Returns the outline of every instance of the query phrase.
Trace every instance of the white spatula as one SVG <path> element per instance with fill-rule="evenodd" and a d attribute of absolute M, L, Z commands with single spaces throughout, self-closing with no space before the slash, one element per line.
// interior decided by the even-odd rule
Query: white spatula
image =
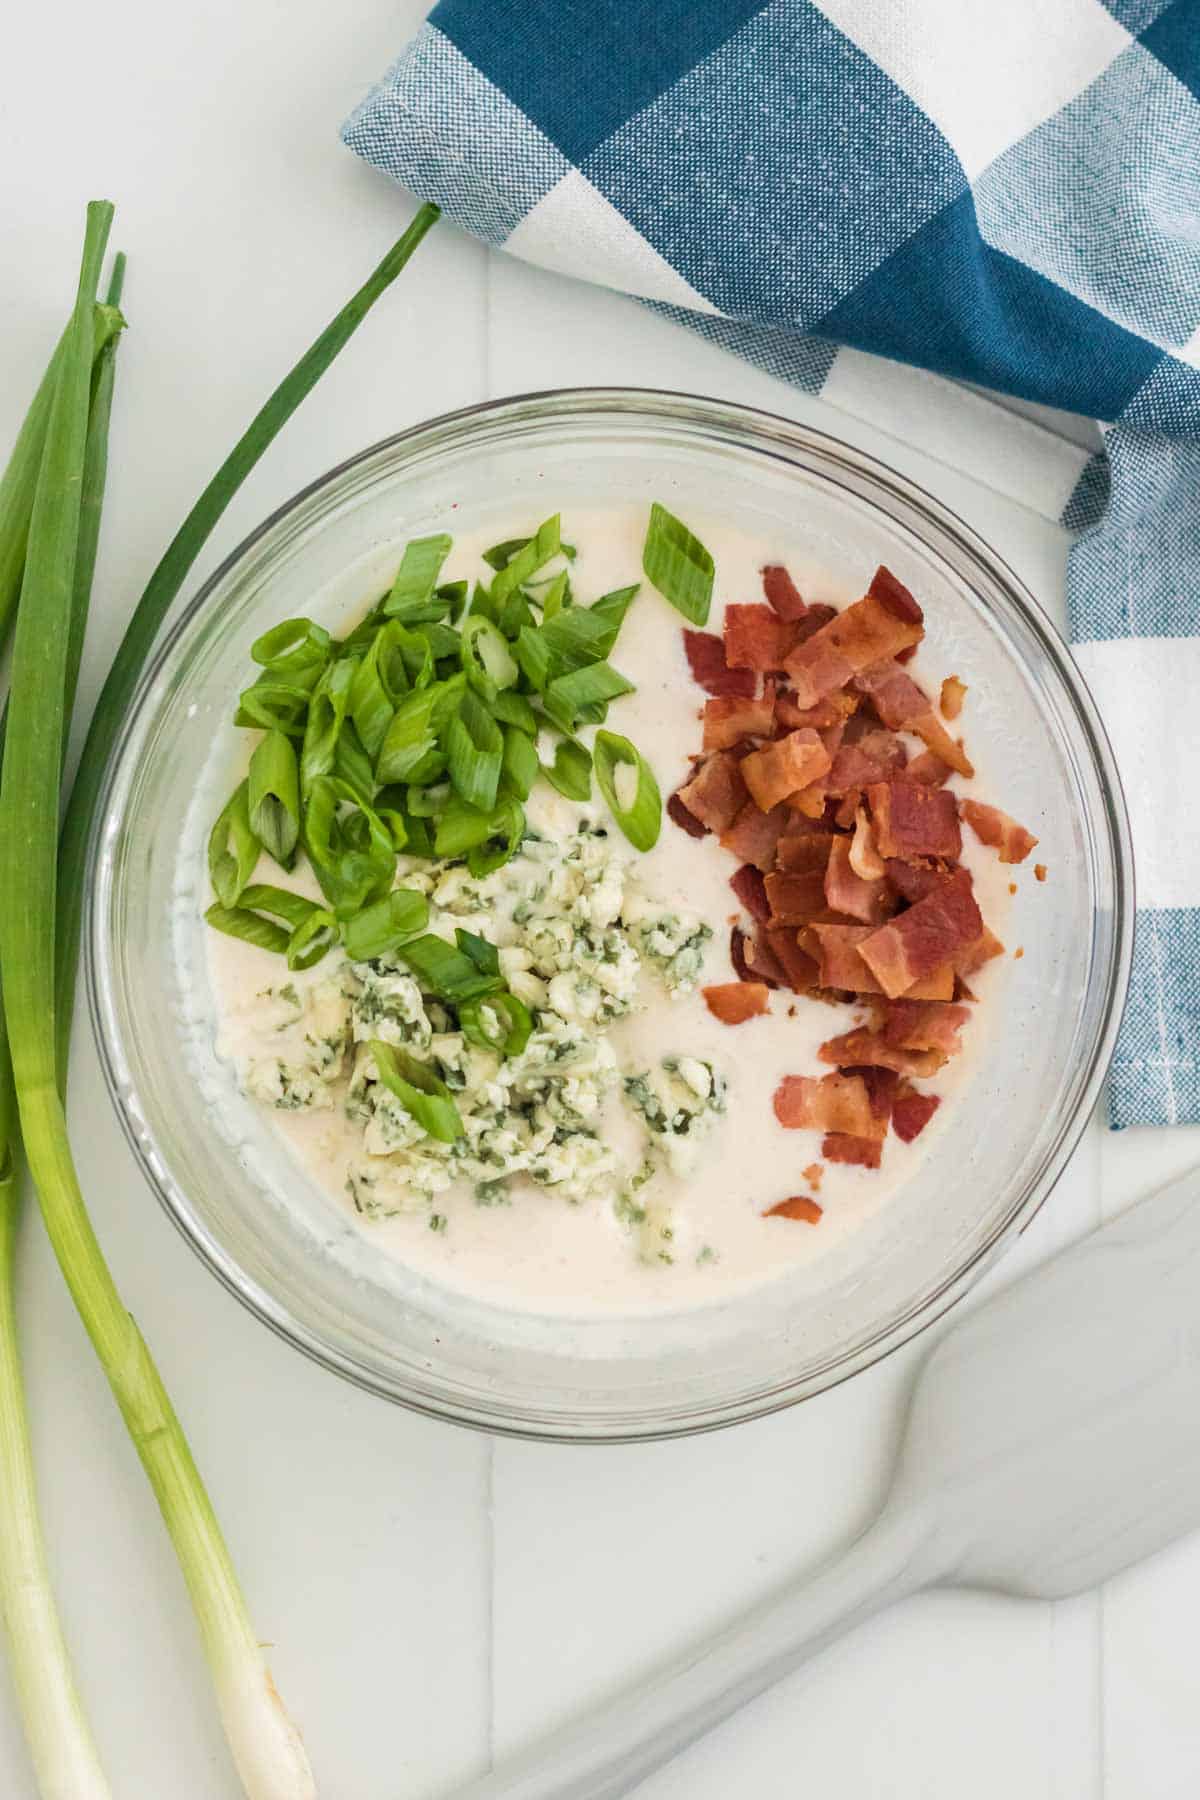
<path fill-rule="evenodd" d="M 1193 1172 L 1088 1237 L 953 1326 L 921 1371 L 892 1488 L 878 1519 L 852 1547 L 813 1577 L 761 1605 L 628 1695 L 571 1725 L 462 1792 L 460 1800 L 612 1800 L 845 1631 L 899 1598 L 931 1585 L 963 1585 L 1052 1600 L 1093 1587 L 1200 1524 L 1200 1172 Z"/>

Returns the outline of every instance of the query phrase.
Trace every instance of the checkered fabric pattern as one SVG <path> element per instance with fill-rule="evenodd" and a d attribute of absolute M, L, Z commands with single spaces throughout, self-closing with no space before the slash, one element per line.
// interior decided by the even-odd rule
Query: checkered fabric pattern
<path fill-rule="evenodd" d="M 1106 452 L 1084 468 L 1062 516 L 1078 533 L 1068 570 L 1070 636 L 1114 739 L 1134 822 L 1139 898 L 1133 991 L 1109 1085 L 1112 1124 L 1200 1122 L 1200 746 L 1200 0 L 770 0 L 441 0 L 424 29 L 343 128 L 347 144 L 486 241 L 532 262 L 625 291 L 803 389 L 838 401 L 867 352 L 1103 421 Z M 954 433 L 953 407 L 980 401 L 947 385 L 928 431 Z"/>

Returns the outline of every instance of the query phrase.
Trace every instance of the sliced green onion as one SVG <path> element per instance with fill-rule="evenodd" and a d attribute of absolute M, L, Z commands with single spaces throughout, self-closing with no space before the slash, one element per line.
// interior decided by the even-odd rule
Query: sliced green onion
<path fill-rule="evenodd" d="M 552 764 L 542 764 L 542 772 L 553 787 L 571 801 L 586 803 L 591 797 L 592 756 L 584 745 L 573 738 L 567 737 L 558 744 Z"/>
<path fill-rule="evenodd" d="M 500 978 L 482 973 L 465 953 L 435 934 L 426 934 L 399 946 L 395 952 L 411 969 L 423 992 L 453 1002 L 471 999 L 498 990 L 502 985 Z"/>
<path fill-rule="evenodd" d="M 432 859 L 434 855 L 433 836 L 428 819 L 406 814 L 403 821 L 406 830 L 406 844 L 397 847 L 404 848 L 409 855 L 417 858 Z"/>
<path fill-rule="evenodd" d="M 319 777 L 310 791 L 304 817 L 304 846 L 324 895 L 339 921 L 347 920 L 364 906 L 390 890 L 396 869 L 396 849 L 387 823 L 346 784 L 329 777 Z M 340 814 L 341 805 L 350 808 L 347 816 Z"/>
<path fill-rule="evenodd" d="M 249 784 L 243 779 L 213 826 L 208 845 L 208 865 L 211 884 L 220 902 L 228 908 L 236 905 L 245 886 L 251 879 L 260 854 L 260 845 L 251 827 L 249 812 Z"/>
<path fill-rule="evenodd" d="M 426 643 L 435 662 L 442 662 L 452 658 L 457 665 L 460 657 L 460 642 L 458 630 L 446 623 L 434 621 L 412 626 L 413 635 Z"/>
<path fill-rule="evenodd" d="M 540 764 L 534 739 L 515 726 L 508 726 L 503 729 L 503 745 L 500 782 L 502 790 L 509 792 L 521 801 L 527 799 L 537 778 Z"/>
<path fill-rule="evenodd" d="M 407 778 L 410 789 L 421 788 L 440 783 L 446 771 L 448 759 L 442 751 L 436 748 L 424 754 L 408 771 Z"/>
<path fill-rule="evenodd" d="M 484 616 L 468 616 L 461 627 L 460 654 L 463 668 L 471 685 L 492 703 L 500 691 L 513 688 L 519 676 L 519 669 L 508 643 L 496 625 Z"/>
<path fill-rule="evenodd" d="M 290 736 L 303 738 L 311 695 L 308 690 L 292 682 L 285 682 L 271 676 L 263 676 L 242 692 L 233 723 L 241 728 L 280 729 Z"/>
<path fill-rule="evenodd" d="M 475 846 L 485 843 L 492 834 L 492 815 L 473 806 L 454 795 L 444 803 L 437 816 L 434 831 L 434 851 L 438 858 L 459 858 Z"/>
<path fill-rule="evenodd" d="M 435 591 L 436 597 L 447 602 L 453 613 L 463 608 L 467 600 L 470 585 L 464 578 L 439 585 Z"/>
<path fill-rule="evenodd" d="M 398 1098 L 405 1109 L 429 1135 L 442 1142 L 452 1143 L 463 1136 L 464 1129 L 461 1117 L 449 1090 L 430 1068 L 403 1050 L 377 1040 L 370 1040 L 369 1049 L 381 1082 Z"/>
<path fill-rule="evenodd" d="M 238 904 L 244 909 L 267 913 L 281 920 L 293 929 L 307 922 L 313 913 L 322 910 L 317 903 L 292 891 L 268 884 L 252 884 L 243 891 Z"/>
<path fill-rule="evenodd" d="M 389 657 L 390 647 L 386 628 L 376 633 L 364 655 L 354 663 L 354 671 L 350 687 L 347 710 L 366 754 L 373 759 L 377 757 L 396 709 L 388 678 L 392 671 L 381 667 L 381 660 Z M 402 659 L 397 659 L 404 678 L 401 692 L 407 691 L 409 685 Z"/>
<path fill-rule="evenodd" d="M 209 925 L 227 935 L 244 941 L 264 950 L 281 955 L 287 955 L 290 933 L 281 926 L 257 913 L 241 908 L 228 908 L 216 903 L 207 909 L 204 916 Z"/>
<path fill-rule="evenodd" d="M 640 584 L 634 584 L 617 590 L 613 590 L 597 599 L 587 610 L 591 618 L 603 621 L 611 633 L 602 652 L 605 657 L 611 653 L 629 608 L 640 590 Z"/>
<path fill-rule="evenodd" d="M 311 696 L 300 762 L 300 790 L 307 794 L 316 778 L 330 773 L 334 767 L 338 740 L 346 716 L 358 664 L 350 660 L 340 659 L 327 667 Z"/>
<path fill-rule="evenodd" d="M 708 621 L 714 580 L 714 565 L 711 555 L 680 521 L 658 503 L 653 503 L 643 551 L 643 571 L 653 586 L 693 624 L 702 626 Z"/>
<path fill-rule="evenodd" d="M 553 671 L 553 655 L 541 629 L 526 625 L 521 628 L 515 644 L 516 659 L 529 686 L 535 692 L 542 692 L 551 680 Z"/>
<path fill-rule="evenodd" d="M 301 617 L 285 621 L 263 634 L 252 644 L 250 653 L 253 660 L 276 675 L 293 678 L 309 676 L 308 686 L 313 683 L 329 658 L 331 641 L 329 632 L 309 619 Z"/>
<path fill-rule="evenodd" d="M 509 689 L 499 693 L 489 707 L 496 721 L 502 725 L 513 727 L 535 738 L 538 730 L 538 720 L 531 704 L 523 695 Z"/>
<path fill-rule="evenodd" d="M 386 896 L 345 922 L 342 927 L 342 941 L 349 958 L 356 962 L 368 961 L 387 955 L 415 933 L 424 931 L 428 923 L 429 907 L 427 897 L 413 890 L 398 887 Z"/>
<path fill-rule="evenodd" d="M 561 551 L 560 515 L 554 515 L 541 524 L 532 538 L 511 556 L 497 573 L 491 585 L 492 599 L 497 603 L 503 601 L 521 587 L 527 579 Z"/>
<path fill-rule="evenodd" d="M 457 946 L 481 974 L 498 977 L 500 973 L 500 965 L 498 952 L 495 946 L 485 938 L 460 927 L 456 928 L 455 935 Z"/>
<path fill-rule="evenodd" d="M 523 1003 L 506 990 L 496 994 L 462 1003 L 457 1010 L 459 1027 L 468 1040 L 481 1048 L 493 1051 L 505 1058 L 517 1057 L 525 1049 L 533 1029 L 532 1015 Z"/>
<path fill-rule="evenodd" d="M 605 657 L 616 639 L 610 615 L 596 613 L 593 608 L 573 607 L 544 622 L 540 633 L 551 653 L 554 676 L 565 673 Z"/>
<path fill-rule="evenodd" d="M 512 858 L 524 837 L 526 821 L 523 809 L 515 799 L 506 798 L 500 801 L 490 818 L 488 837 L 481 843 L 470 848 L 467 853 L 467 869 L 475 879 L 482 879 L 504 865 Z"/>
<path fill-rule="evenodd" d="M 373 801 L 377 787 L 374 776 L 373 765 L 351 720 L 346 719 L 338 736 L 333 769 L 334 775 L 353 789 L 358 796 L 369 804 Z"/>
<path fill-rule="evenodd" d="M 251 830 L 262 845 L 281 867 L 289 867 L 300 835 L 300 801 L 296 754 L 291 741 L 280 731 L 271 731 L 265 735 L 251 757 L 248 774 L 248 813 Z"/>
<path fill-rule="evenodd" d="M 541 598 L 542 615 L 543 621 L 547 621 L 572 604 L 571 586 L 568 572 L 564 570 L 552 579 Z"/>
<path fill-rule="evenodd" d="M 552 705 L 561 715 L 576 719 L 588 707 L 606 704 L 612 700 L 634 691 L 634 685 L 606 662 L 600 661 L 559 677 L 549 685 L 545 697 L 548 707 Z"/>
<path fill-rule="evenodd" d="M 436 733 L 432 721 L 436 700 L 435 689 L 427 687 L 406 697 L 400 702 L 382 743 L 376 765 L 376 779 L 381 786 L 405 781 L 425 756 L 437 748 Z"/>
<path fill-rule="evenodd" d="M 660 791 L 652 771 L 629 739 L 601 730 L 596 736 L 593 748 L 596 777 L 601 790 L 622 832 L 638 851 L 647 852 L 657 842 L 661 828 L 662 806 Z M 632 770 L 631 776 L 622 775 L 622 769 Z"/>
<path fill-rule="evenodd" d="M 338 927 L 334 915 L 326 909 L 314 907 L 310 915 L 293 929 L 288 943 L 287 961 L 290 971 L 306 970 L 316 965 L 334 946 L 338 939 Z"/>
<path fill-rule="evenodd" d="M 449 723 L 446 731 L 445 746 L 451 783 L 462 801 L 487 812 L 495 805 L 502 763 L 503 739 L 499 728 L 477 695 L 468 691 L 463 695 L 457 715 Z"/>
<path fill-rule="evenodd" d="M 453 540 L 448 534 L 437 534 L 412 541 L 406 546 L 391 590 L 383 604 L 383 611 L 389 617 L 398 618 L 410 623 L 417 620 L 443 618 L 448 610 L 447 602 L 435 600 L 434 595 L 438 575 L 451 549 Z"/>
<path fill-rule="evenodd" d="M 414 816 L 424 818 L 438 817 L 452 797 L 449 781 L 427 786 L 409 786 L 406 792 L 406 810 Z"/>

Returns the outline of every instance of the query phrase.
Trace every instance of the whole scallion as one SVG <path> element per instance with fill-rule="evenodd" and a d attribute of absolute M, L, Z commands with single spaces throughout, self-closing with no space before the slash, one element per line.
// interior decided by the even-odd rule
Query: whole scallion
<path fill-rule="evenodd" d="M 56 880 L 55 853 L 62 755 L 74 682 L 73 583 L 77 554 L 88 538 L 83 512 L 93 336 L 91 298 L 112 208 L 92 206 L 77 308 L 63 344 L 26 544 L 14 660 L 11 723 L 0 781 L 0 958 L 20 1126 L 53 1247 L 156 1494 L 195 1606 L 234 1757 L 248 1795 L 268 1800 L 301 1800 L 315 1791 L 306 1756 L 270 1679 L 208 1497 L 146 1346 L 121 1302 L 88 1218 L 72 1160 L 59 1084 L 69 1038 L 83 883 L 83 854 L 107 760 L 153 638 L 205 541 L 244 478 L 439 216 L 429 207 L 271 398 L 202 496 L 150 580 L 100 698 L 64 828 Z M 46 1794 L 97 1797 L 108 1791 L 97 1768 L 91 1777 L 45 1786 Z M 41 1647 L 25 1637 L 24 1656 L 65 1671 L 65 1655 L 46 1632 Z M 0 1182 L 13 1186 L 14 1133 L 0 1144 Z M 0 1130 L 4 1123 L 6 1078 L 0 1068 Z M 78 1720 L 72 1741 L 80 1745 L 86 1730 Z"/>

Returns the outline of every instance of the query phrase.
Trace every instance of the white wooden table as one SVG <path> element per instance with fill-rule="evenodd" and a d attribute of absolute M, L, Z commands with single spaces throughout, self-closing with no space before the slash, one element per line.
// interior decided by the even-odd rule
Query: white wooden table
<path fill-rule="evenodd" d="M 424 1421 L 355 1392 L 276 1341 L 215 1284 L 167 1223 L 124 1148 L 81 1020 L 71 1110 L 94 1216 L 127 1300 L 152 1342 L 210 1485 L 287 1699 L 303 1727 L 327 1800 L 399 1800 L 450 1793 L 456 1779 L 621 1683 L 845 1539 L 878 1495 L 919 1346 L 787 1416 L 684 1444 L 581 1451 L 500 1442 Z M 102 192 L 119 202 L 116 240 L 130 255 L 108 515 L 83 695 L 86 703 L 159 549 L 266 391 L 399 231 L 405 202 L 337 145 L 337 124 L 420 21 L 422 1 L 218 0 L 192 10 L 139 0 L 50 0 L 8 18 L 0 106 L 0 436 L 7 447 L 68 301 L 86 197 Z M 1096 1595 L 1053 1608 L 950 1593 L 910 1602 L 759 1703 L 641 1791 L 656 1800 L 822 1795 L 828 1800 L 1175 1800 L 1200 1786 L 1194 1614 L 1200 1602 L 1200 1543 L 1187 1543 Z M 912 449 L 881 381 L 858 396 L 879 422 L 868 425 L 756 374 L 621 299 L 514 265 L 442 227 L 231 508 L 205 570 L 272 507 L 349 452 L 432 413 L 522 389 L 588 381 L 672 386 L 756 403 L 863 443 L 947 500 L 990 539 L 1052 608 L 1060 606 L 1066 538 L 1012 495 L 1041 467 L 1054 482 L 1058 449 L 1033 427 L 1014 448 L 981 402 L 977 433 L 946 468 Z M 62 1605 L 108 1769 L 122 1800 L 235 1800 L 181 1583 L 135 1458 L 32 1215 L 21 1247 L 22 1314 L 43 1499 Z M 1056 1194 L 999 1273 L 1005 1280 L 1200 1156 L 1200 1139 L 1183 1131 L 1111 1136 L 1094 1123 Z M 8 1684 L 0 1674 L 0 1794 L 32 1800 L 33 1785 Z"/>

